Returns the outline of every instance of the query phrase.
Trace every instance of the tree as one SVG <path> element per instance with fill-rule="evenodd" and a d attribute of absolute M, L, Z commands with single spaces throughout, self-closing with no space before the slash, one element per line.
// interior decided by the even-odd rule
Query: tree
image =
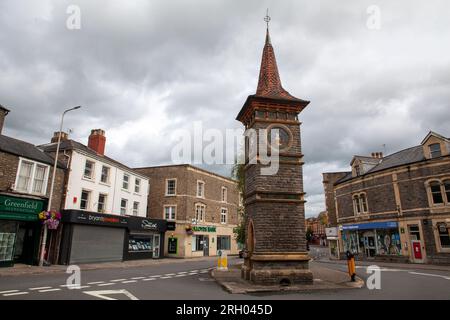
<path fill-rule="evenodd" d="M 244 206 L 243 204 L 238 207 L 238 216 L 239 222 L 238 226 L 234 229 L 234 233 L 236 237 L 237 242 L 243 245 L 245 242 L 246 234 L 246 219 Z M 243 197 L 245 190 L 245 164 L 238 163 L 236 162 L 233 167 L 231 174 L 233 178 L 237 181 L 237 186 L 239 193 L 239 197 Z"/>

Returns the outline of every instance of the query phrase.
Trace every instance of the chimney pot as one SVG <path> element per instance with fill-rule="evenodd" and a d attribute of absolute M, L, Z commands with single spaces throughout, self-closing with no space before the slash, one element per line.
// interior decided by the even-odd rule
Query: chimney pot
<path fill-rule="evenodd" d="M 4 124 L 5 119 L 10 110 L 7 109 L 1 105 L 0 106 L 0 136 L 2 133 L 2 131 Z"/>
<path fill-rule="evenodd" d="M 92 129 L 88 141 L 88 147 L 96 152 L 98 153 L 96 154 L 104 155 L 105 147 L 106 142 L 105 131 L 101 129 Z"/>
<path fill-rule="evenodd" d="M 59 132 L 59 131 L 55 132 L 54 131 L 53 137 L 51 139 L 51 143 L 56 143 L 58 142 Z M 64 132 L 61 132 L 61 141 L 68 140 L 68 133 Z"/>

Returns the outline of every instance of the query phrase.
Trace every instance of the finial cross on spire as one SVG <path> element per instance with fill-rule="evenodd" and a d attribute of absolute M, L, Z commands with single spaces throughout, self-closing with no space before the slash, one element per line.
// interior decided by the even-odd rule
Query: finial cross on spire
<path fill-rule="evenodd" d="M 264 20 L 265 21 L 267 25 L 267 30 L 269 27 L 269 23 L 271 19 L 270 15 L 269 17 L 269 11 L 267 7 L 266 17 L 265 15 Z"/>

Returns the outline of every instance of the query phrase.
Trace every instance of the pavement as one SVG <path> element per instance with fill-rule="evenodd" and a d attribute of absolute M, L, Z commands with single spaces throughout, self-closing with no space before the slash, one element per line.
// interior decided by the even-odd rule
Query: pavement
<path fill-rule="evenodd" d="M 303 284 L 296 284 L 288 286 L 274 285 L 256 285 L 241 278 L 241 269 L 242 263 L 232 265 L 226 270 L 212 270 L 211 272 L 212 276 L 227 292 L 235 294 L 237 293 L 242 294 L 268 293 L 281 292 L 289 293 L 296 292 L 312 292 L 320 290 L 330 290 L 356 288 L 360 288 L 364 286 L 364 282 L 361 278 L 357 277 L 355 282 L 351 282 L 348 274 L 342 271 L 326 268 L 318 264 L 310 264 L 310 270 L 313 274 L 313 284 L 309 285 Z"/>

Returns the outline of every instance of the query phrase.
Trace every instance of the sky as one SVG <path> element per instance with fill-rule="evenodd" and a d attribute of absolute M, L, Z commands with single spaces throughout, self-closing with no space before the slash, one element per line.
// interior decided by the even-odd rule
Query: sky
<path fill-rule="evenodd" d="M 58 130 L 61 113 L 72 106 L 82 105 L 82 109 L 66 114 L 64 128 L 74 140 L 86 143 L 91 129 L 102 128 L 107 132 L 106 154 L 132 167 L 172 164 L 171 152 L 177 142 L 173 133 L 180 129 L 193 133 L 195 122 L 200 121 L 203 129 L 243 129 L 235 118 L 247 96 L 255 93 L 265 36 L 264 15 L 269 7 L 271 40 L 274 47 L 283 87 L 293 95 L 311 102 L 300 115 L 304 161 L 304 186 L 306 194 L 306 216 L 313 216 L 325 209 L 321 172 L 348 170 L 353 155 L 367 155 L 378 150 L 388 154 L 419 144 L 430 130 L 450 137 L 450 1 L 402 1 L 360 0 L 340 2 L 333 1 L 201 0 L 197 1 L 115 0 L 84 1 L 44 0 L 37 1 L 1 0 L 0 8 L 0 103 L 10 109 L 3 134 L 38 144 L 48 143 L 53 133 Z M 204 166 L 220 174 L 230 175 L 230 165 Z"/>

